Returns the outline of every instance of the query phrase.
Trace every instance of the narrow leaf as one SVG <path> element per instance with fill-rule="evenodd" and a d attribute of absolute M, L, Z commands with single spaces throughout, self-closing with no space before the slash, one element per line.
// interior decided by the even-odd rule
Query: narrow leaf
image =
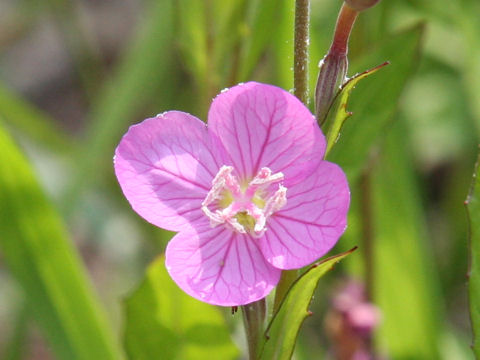
<path fill-rule="evenodd" d="M 472 183 L 469 194 L 465 203 L 466 205 L 469 222 L 469 231 L 470 243 L 469 256 L 470 260 L 468 276 L 469 282 L 469 297 L 470 313 L 473 335 L 473 343 L 472 348 L 476 358 L 480 358 L 480 165 L 480 154 L 476 164 Z"/>
<path fill-rule="evenodd" d="M 111 164 L 113 151 L 121 136 L 132 122 L 136 122 L 135 115 L 141 112 L 142 106 L 150 102 L 155 98 L 164 99 L 169 97 L 172 92 L 172 87 L 168 85 L 167 79 L 172 68 L 168 66 L 172 57 L 171 43 L 173 23 L 172 0 L 164 0 L 151 2 L 147 17 L 143 22 L 136 38 L 128 49 L 114 72 L 113 76 L 99 92 L 99 96 L 93 107 L 90 117 L 91 122 L 87 131 L 87 140 L 78 156 L 77 174 L 64 196 L 67 210 L 71 210 L 83 189 L 99 181 L 107 168 L 109 176 L 111 167 L 106 164 Z M 155 93 L 160 88 L 159 92 Z"/>
<path fill-rule="evenodd" d="M 440 335 L 443 329 L 441 308 L 444 306 L 439 287 L 439 278 L 434 266 L 433 252 L 428 241 L 428 232 L 420 194 L 416 180 L 411 156 L 408 145 L 408 132 L 405 124 L 400 117 L 391 128 L 379 155 L 379 161 L 371 172 L 373 239 L 373 298 L 382 310 L 384 319 L 378 333 L 379 343 L 388 345 L 389 357 L 396 359 L 438 359 Z"/>
<path fill-rule="evenodd" d="M 418 56 L 420 41 L 423 31 L 423 26 L 419 25 L 407 31 L 395 35 L 389 36 L 387 42 L 383 44 L 376 51 L 372 51 L 368 58 L 361 64 L 355 64 L 355 67 L 363 69 L 367 68 L 369 64 L 378 62 L 378 58 L 390 61 L 391 65 L 385 68 L 367 81 L 359 84 L 359 89 L 351 94 L 349 106 L 355 116 L 345 123 L 342 129 L 342 136 L 330 153 L 328 159 L 339 164 L 346 173 L 351 183 L 358 176 L 366 161 L 371 147 L 378 139 L 387 125 L 391 122 L 396 110 L 399 98 L 409 77 L 418 63 Z"/>
<path fill-rule="evenodd" d="M 253 15 L 249 22 L 249 36 L 245 41 L 245 49 L 241 64 L 239 77 L 240 81 L 246 81 L 255 67 L 258 63 L 259 59 L 269 44 L 273 40 L 280 30 L 279 28 L 281 24 L 278 20 L 282 15 L 285 10 L 284 8 L 289 5 L 287 1 L 283 0 L 259 0 L 251 2 L 254 4 Z"/>
<path fill-rule="evenodd" d="M 196 360 L 209 359 L 213 360 L 234 359 L 238 358 L 238 350 L 231 341 L 224 319 L 216 307 L 201 302 L 185 294 L 170 278 L 165 268 L 163 255 L 153 262 L 148 268 L 145 279 L 139 288 L 125 302 L 126 321 L 125 342 L 127 353 L 131 359 L 140 360 L 162 359 L 189 360 Z"/>
<path fill-rule="evenodd" d="M 25 292 L 27 304 L 31 313 L 38 322 L 58 359 L 73 360 L 109 359 L 116 360 L 122 357 L 114 343 L 112 334 L 105 321 L 105 316 L 101 310 L 88 280 L 81 262 L 69 239 L 59 216 L 47 199 L 35 178 L 29 165 L 5 131 L 0 126 L 0 164 L 0 235 L 0 249 L 8 267 Z"/>
<path fill-rule="evenodd" d="M 326 133 L 327 145 L 325 156 L 326 157 L 340 136 L 340 132 L 345 122 L 352 114 L 352 113 L 347 110 L 347 105 L 350 94 L 360 80 L 361 80 L 376 72 L 383 67 L 390 63 L 386 62 L 372 69 L 368 70 L 356 75 L 345 83 L 339 93 L 336 97 L 328 113 L 324 128 L 324 129 L 328 129 Z"/>
<path fill-rule="evenodd" d="M 291 359 L 294 349 L 298 333 L 302 324 L 306 317 L 310 315 L 308 308 L 320 278 L 333 268 L 334 265 L 354 251 L 356 247 L 348 251 L 328 258 L 314 265 L 298 278 L 292 285 L 280 306 L 278 312 L 274 315 L 265 333 L 264 343 L 260 358 L 266 360 L 272 360 Z"/>
<path fill-rule="evenodd" d="M 73 147 L 72 138 L 68 138 L 66 133 L 57 127 L 52 118 L 25 100 L 14 94 L 2 85 L 0 85 L 0 115 L 7 125 L 15 130 L 20 132 L 25 135 L 30 139 L 39 143 L 54 151 L 63 151 L 61 152 L 71 151 Z"/>

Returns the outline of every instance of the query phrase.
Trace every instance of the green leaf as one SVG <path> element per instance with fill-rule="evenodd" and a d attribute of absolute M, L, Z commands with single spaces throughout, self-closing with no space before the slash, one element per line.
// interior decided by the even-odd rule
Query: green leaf
<path fill-rule="evenodd" d="M 371 148 L 391 121 L 396 110 L 398 101 L 407 80 L 418 62 L 419 45 L 423 31 L 423 26 L 419 25 L 410 30 L 388 37 L 388 41 L 381 46 L 377 51 L 372 51 L 368 58 L 361 64 L 356 64 L 355 67 L 368 68 L 366 64 L 377 63 L 379 58 L 389 60 L 391 65 L 385 68 L 367 81 L 358 84 L 358 90 L 352 93 L 350 100 L 350 107 L 354 114 L 352 118 L 344 124 L 341 137 L 337 143 L 330 152 L 328 160 L 339 164 L 349 177 L 349 181 L 353 181 L 358 176 L 366 161 Z"/>
<path fill-rule="evenodd" d="M 250 77 L 253 70 L 258 64 L 259 59 L 269 44 L 277 35 L 282 24 L 278 19 L 282 17 L 286 7 L 288 7 L 289 2 L 284 0 L 257 0 L 253 2 L 253 14 L 250 19 L 249 24 L 249 36 L 245 39 L 244 54 L 242 58 L 239 77 L 240 81 L 246 81 Z"/>
<path fill-rule="evenodd" d="M 20 360 L 24 359 L 28 348 L 28 344 L 27 340 L 28 336 L 28 330 L 29 320 L 27 307 L 22 303 L 20 309 L 17 310 L 13 331 L 4 348 L 2 359 L 7 360 Z"/>
<path fill-rule="evenodd" d="M 173 87 L 167 80 L 173 68 L 169 66 L 172 58 L 172 50 L 171 46 L 173 22 L 172 0 L 167 0 L 152 2 L 137 37 L 128 49 L 122 60 L 115 70 L 113 76 L 100 91 L 99 97 L 92 110 L 90 117 L 91 122 L 87 131 L 87 140 L 78 155 L 77 172 L 74 181 L 67 190 L 64 199 L 68 211 L 74 206 L 82 190 L 92 184 L 98 182 L 108 168 L 108 174 L 111 174 L 111 166 L 114 149 L 128 125 L 135 121 L 135 115 L 140 112 L 143 106 L 157 97 L 163 100 L 171 96 Z M 160 92 L 155 94 L 160 87 Z"/>
<path fill-rule="evenodd" d="M 183 59 L 186 65 L 193 75 L 199 86 L 203 86 L 207 81 L 207 73 L 209 69 L 209 62 L 212 62 L 211 53 L 211 44 L 208 43 L 210 34 L 207 33 L 207 8 L 209 4 L 203 1 L 189 0 L 177 0 L 178 15 L 179 21 L 179 37 L 178 42 L 183 54 Z M 211 27 L 211 22 L 208 26 Z"/>
<path fill-rule="evenodd" d="M 384 319 L 378 332 L 378 340 L 382 347 L 387 347 L 390 357 L 394 359 L 439 359 L 439 338 L 443 331 L 442 318 L 443 299 L 441 295 L 438 274 L 434 266 L 433 251 L 429 246 L 426 221 L 409 148 L 408 130 L 402 119 L 398 119 L 390 130 L 381 149 L 378 160 L 370 174 L 372 197 L 372 203 L 373 263 L 373 298 L 382 310 Z"/>
<path fill-rule="evenodd" d="M 22 133 L 22 134 L 54 151 L 72 151 L 72 138 L 68 138 L 66 133 L 61 131 L 55 124 L 53 119 L 31 104 L 15 95 L 1 84 L 0 86 L 0 117 L 13 129 Z"/>
<path fill-rule="evenodd" d="M 73 360 L 111 359 L 116 360 L 122 357 L 115 345 L 111 331 L 106 324 L 105 317 L 92 290 L 81 261 L 71 243 L 59 216 L 46 197 L 35 178 L 29 165 L 5 131 L 0 126 L 0 161 L 2 165 L 0 169 L 0 245 L 5 261 L 13 275 L 22 287 L 26 295 L 27 306 L 43 330 L 45 335 L 58 359 Z"/>
<path fill-rule="evenodd" d="M 146 277 L 140 287 L 125 302 L 126 321 L 125 342 L 127 352 L 130 358 L 135 360 L 168 359 L 174 360 L 233 359 L 238 358 L 238 350 L 232 342 L 223 316 L 216 307 L 199 301 L 185 294 L 170 278 L 165 268 L 164 259 L 162 255 L 150 265 L 147 271 Z"/>
<path fill-rule="evenodd" d="M 350 94 L 360 80 L 361 80 L 376 72 L 383 67 L 390 63 L 386 62 L 372 69 L 368 70 L 356 75 L 350 79 L 343 85 L 341 90 L 337 95 L 329 111 L 324 125 L 324 129 L 328 129 L 326 133 L 327 146 L 325 156 L 326 157 L 335 143 L 336 143 L 340 135 L 341 130 L 345 122 L 352 114 L 351 112 L 347 111 L 347 105 Z"/>
<path fill-rule="evenodd" d="M 260 358 L 264 360 L 272 360 L 291 359 L 294 349 L 298 333 L 303 322 L 311 314 L 308 310 L 308 307 L 311 302 L 314 292 L 321 277 L 334 267 L 334 265 L 354 251 L 356 247 L 348 251 L 328 258 L 312 266 L 294 282 L 281 304 L 279 309 L 272 319 L 266 330 L 263 348 Z"/>
<path fill-rule="evenodd" d="M 470 245 L 469 254 L 470 260 L 468 276 L 469 282 L 469 297 L 470 313 L 473 335 L 473 343 L 472 348 L 477 358 L 480 358 L 480 230 L 480 154 L 479 154 L 474 173 L 472 183 L 469 194 L 465 203 L 466 205 L 469 222 L 469 229 Z"/>

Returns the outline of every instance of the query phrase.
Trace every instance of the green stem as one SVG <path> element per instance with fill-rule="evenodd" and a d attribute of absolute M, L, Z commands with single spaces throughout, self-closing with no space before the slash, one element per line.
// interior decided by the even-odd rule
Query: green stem
<path fill-rule="evenodd" d="M 282 301 L 286 295 L 293 282 L 297 279 L 298 270 L 283 270 L 282 273 L 281 278 L 276 288 L 274 301 L 273 310 L 272 314 L 275 314 L 279 309 Z"/>
<path fill-rule="evenodd" d="M 241 306 L 248 347 L 249 359 L 252 360 L 257 360 L 259 353 L 258 355 L 260 340 L 261 336 L 263 335 L 266 310 L 266 303 L 264 298 L 260 300 L 246 305 Z"/>
<path fill-rule="evenodd" d="M 309 97 L 308 82 L 308 57 L 309 35 L 310 0 L 296 0 L 295 5 L 294 54 L 294 95 L 307 106 Z M 283 270 L 281 278 L 276 288 L 274 303 L 273 314 L 278 310 L 282 301 L 291 285 L 296 279 L 298 274 L 298 270 Z"/>
<path fill-rule="evenodd" d="M 361 223 L 362 241 L 363 249 L 362 253 L 364 257 L 365 267 L 365 278 L 367 299 L 372 302 L 373 294 L 374 272 L 374 250 L 373 246 L 374 238 L 373 230 L 372 198 L 370 168 L 362 174 L 360 181 L 361 213 L 362 220 Z"/>
<path fill-rule="evenodd" d="M 308 79 L 308 56 L 309 34 L 310 2 L 310 0 L 296 0 L 295 7 L 295 30 L 294 39 L 294 95 L 306 105 L 308 105 L 309 98 Z"/>

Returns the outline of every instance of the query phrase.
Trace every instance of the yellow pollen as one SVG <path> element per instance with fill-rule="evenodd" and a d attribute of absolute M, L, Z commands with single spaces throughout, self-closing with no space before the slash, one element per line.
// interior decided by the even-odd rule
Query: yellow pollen
<path fill-rule="evenodd" d="M 222 194 L 221 198 L 218 203 L 219 207 L 223 209 L 224 209 L 230 205 L 234 200 L 234 199 L 230 191 L 226 190 L 222 193 Z"/>
<path fill-rule="evenodd" d="M 255 219 L 251 216 L 247 214 L 248 213 L 244 211 L 242 212 L 238 212 L 235 216 L 235 217 L 237 220 L 245 229 L 252 230 L 254 229 L 256 223 Z"/>
<path fill-rule="evenodd" d="M 257 194 L 255 194 L 252 199 L 252 203 L 256 205 L 258 208 L 263 209 L 265 205 L 265 202 L 263 198 Z"/>

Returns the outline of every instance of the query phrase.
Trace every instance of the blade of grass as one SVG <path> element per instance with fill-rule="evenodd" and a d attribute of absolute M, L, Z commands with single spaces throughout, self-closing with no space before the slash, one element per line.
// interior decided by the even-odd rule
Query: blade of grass
<path fill-rule="evenodd" d="M 479 197 L 480 193 L 480 154 L 476 164 L 470 191 L 465 202 L 469 223 L 469 236 L 470 240 L 469 253 L 469 269 L 468 273 L 469 287 L 469 296 L 470 314 L 473 336 L 472 350 L 477 358 L 480 358 L 480 232 L 478 231 L 480 228 L 480 201 Z"/>
<path fill-rule="evenodd" d="M 168 65 L 172 60 L 172 43 L 173 13 L 171 0 L 153 1 L 147 11 L 148 18 L 144 21 L 137 37 L 114 72 L 113 76 L 102 89 L 90 115 L 90 123 L 85 143 L 78 155 L 77 173 L 73 182 L 64 196 L 65 209 L 67 213 L 71 211 L 83 190 L 97 182 L 101 182 L 107 173 L 112 174 L 111 166 L 114 149 L 122 134 L 126 131 L 129 124 L 135 121 L 134 117 L 137 113 L 142 113 L 140 109 L 155 98 L 162 100 L 171 99 L 173 86 L 170 78 L 172 67 Z"/>
<path fill-rule="evenodd" d="M 7 360 L 20 360 L 24 358 L 27 347 L 26 341 L 28 330 L 28 326 L 29 320 L 27 307 L 22 303 L 16 316 L 13 332 L 10 337 L 4 349 L 3 355 L 2 359 Z"/>
<path fill-rule="evenodd" d="M 63 153 L 68 152 L 72 152 L 74 146 L 73 139 L 55 125 L 55 121 L 46 114 L 28 102 L 16 95 L 0 84 L 0 116 L 8 126 L 51 150 L 58 151 Z"/>
<path fill-rule="evenodd" d="M 379 333 L 381 344 L 388 347 L 389 356 L 395 359 L 415 358 L 420 359 L 439 359 L 439 337 L 442 333 L 442 306 L 439 285 L 438 273 L 434 267 L 433 254 L 427 241 L 427 230 L 418 188 L 415 181 L 411 158 L 408 149 L 408 134 L 405 124 L 401 121 L 397 121 L 388 134 L 378 162 L 371 173 L 373 239 L 374 259 L 374 279 L 373 294 L 383 313 L 384 320 Z"/>
<path fill-rule="evenodd" d="M 30 311 L 42 328 L 58 359 L 75 360 L 109 359 L 116 360 L 122 357 L 113 340 L 113 336 L 88 280 L 81 262 L 69 239 L 59 216 L 41 189 L 29 165 L 5 131 L 0 127 L 0 160 L 2 164 L 0 171 L 0 225 L 1 232 L 0 247 L 6 264 L 25 292 L 27 305 Z"/>
<path fill-rule="evenodd" d="M 281 22 L 277 20 L 281 17 L 290 2 L 283 0 L 258 0 L 252 2 L 251 17 L 248 23 L 249 31 L 249 36 L 245 39 L 245 43 L 239 73 L 239 81 L 245 81 L 249 79 L 253 70 L 258 64 L 260 58 L 272 39 L 277 36 Z M 289 30 L 292 35 L 293 27 Z M 291 68 L 292 61 L 289 66 Z"/>

